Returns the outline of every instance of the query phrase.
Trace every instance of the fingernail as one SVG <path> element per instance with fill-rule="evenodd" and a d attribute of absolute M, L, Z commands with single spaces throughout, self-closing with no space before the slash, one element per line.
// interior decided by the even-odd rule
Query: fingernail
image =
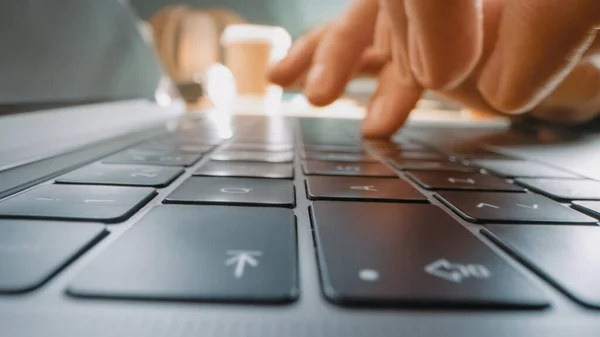
<path fill-rule="evenodd" d="M 372 137 L 376 136 L 380 123 L 382 114 L 384 114 L 386 102 L 386 96 L 380 96 L 375 99 L 369 107 L 369 111 L 362 124 L 362 131 L 364 135 L 368 137 Z"/>
<path fill-rule="evenodd" d="M 328 74 L 328 68 L 321 64 L 317 64 L 312 67 L 307 76 L 304 89 L 306 95 L 312 100 L 318 100 L 322 97 L 327 96 L 332 87 L 333 83 L 332 81 L 333 77 Z"/>

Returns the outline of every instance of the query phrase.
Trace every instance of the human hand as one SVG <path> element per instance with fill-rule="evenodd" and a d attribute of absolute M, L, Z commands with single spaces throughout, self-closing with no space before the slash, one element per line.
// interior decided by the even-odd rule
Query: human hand
<path fill-rule="evenodd" d="M 371 70 L 380 69 L 378 88 L 372 98 L 363 126 L 364 135 L 374 137 L 387 137 L 399 128 L 415 105 L 424 90 L 431 90 L 475 110 L 515 114 L 529 113 L 542 118 L 569 123 L 590 120 L 600 111 L 600 42 L 597 29 L 600 25 L 600 2 L 595 0 L 445 0 L 354 0 L 346 11 L 334 21 L 300 39 L 287 58 L 273 68 L 270 77 L 274 82 L 286 86 L 302 83 L 305 76 L 304 90 L 309 100 L 316 105 L 327 105 L 342 94 L 346 83 L 367 66 Z"/>

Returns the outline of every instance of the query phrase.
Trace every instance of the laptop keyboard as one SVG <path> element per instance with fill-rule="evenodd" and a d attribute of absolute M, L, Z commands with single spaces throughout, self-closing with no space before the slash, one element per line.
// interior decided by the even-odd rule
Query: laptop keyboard
<path fill-rule="evenodd" d="M 257 117 L 235 117 L 227 135 L 207 119 L 184 122 L 179 132 L 150 139 L 0 201 L 0 293 L 26 292 L 43 284 L 154 199 L 159 203 L 89 262 L 70 283 L 66 292 L 77 297 L 249 303 L 290 303 L 301 297 L 296 228 L 296 213 L 309 211 L 323 296 L 339 306 L 524 308 L 537 309 L 551 305 L 540 288 L 513 266 L 518 262 L 578 302 L 590 307 L 600 307 L 599 272 L 581 267 L 579 262 L 599 264 L 599 214 L 597 182 L 539 163 L 526 161 L 472 145 L 456 147 L 418 137 L 407 131 L 388 142 L 360 140 L 356 121 L 265 119 Z M 457 220 L 463 218 L 484 233 L 479 239 Z M 312 200 L 309 210 L 297 198 Z M 509 253 L 501 257 L 490 245 Z M 173 188 L 173 192 L 157 194 L 164 188 Z"/>

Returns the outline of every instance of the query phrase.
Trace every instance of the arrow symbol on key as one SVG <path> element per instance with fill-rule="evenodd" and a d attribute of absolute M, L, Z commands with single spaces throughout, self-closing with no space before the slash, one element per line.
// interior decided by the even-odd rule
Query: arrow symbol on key
<path fill-rule="evenodd" d="M 499 209 L 500 207 L 490 204 L 484 203 L 479 203 L 477 206 L 477 208 L 490 207 L 490 208 Z"/>
<path fill-rule="evenodd" d="M 244 274 L 245 267 L 247 264 L 253 267 L 257 267 L 259 263 L 255 257 L 262 255 L 262 252 L 256 251 L 227 251 L 227 254 L 233 256 L 225 261 L 225 263 L 227 266 L 235 264 L 234 275 L 235 279 L 240 279 Z"/>
<path fill-rule="evenodd" d="M 537 210 L 540 207 L 536 204 L 534 204 L 530 206 L 530 205 L 517 204 L 517 206 L 519 206 L 525 208 Z"/>

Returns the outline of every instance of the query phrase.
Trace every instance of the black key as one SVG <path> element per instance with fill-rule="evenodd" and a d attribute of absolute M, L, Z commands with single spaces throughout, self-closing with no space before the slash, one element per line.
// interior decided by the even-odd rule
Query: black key
<path fill-rule="evenodd" d="M 217 145 L 221 143 L 223 139 L 230 138 L 219 135 L 217 131 L 208 130 L 205 132 L 199 130 L 196 132 L 179 132 L 160 138 L 160 140 L 180 144 L 186 144 L 209 145 Z"/>
<path fill-rule="evenodd" d="M 309 175 L 331 175 L 354 176 L 390 177 L 397 177 L 396 173 L 388 167 L 380 163 L 346 163 L 336 162 L 314 161 L 306 161 L 304 164 L 305 173 Z"/>
<path fill-rule="evenodd" d="M 344 134 L 321 134 L 309 135 L 303 134 L 302 141 L 305 146 L 330 146 L 353 147 L 360 147 L 361 142 L 358 137 L 354 137 Z"/>
<path fill-rule="evenodd" d="M 215 153 L 211 156 L 211 160 L 218 161 L 244 161 L 259 162 L 282 163 L 288 163 L 293 161 L 294 156 L 294 152 L 271 152 L 249 151 L 222 151 Z"/>
<path fill-rule="evenodd" d="M 600 255 L 600 227 L 594 226 L 554 226 L 532 225 L 490 225 L 483 233 L 494 241 L 511 254 L 516 256 L 530 268 L 578 302 L 584 305 L 600 309 L 600 265 L 597 260 Z"/>
<path fill-rule="evenodd" d="M 576 200 L 600 200 L 600 182 L 582 179 L 553 179 L 549 178 L 543 179 L 527 179 L 524 178 L 515 180 L 520 184 L 532 190 L 546 195 L 551 198 L 563 201 Z"/>
<path fill-rule="evenodd" d="M 122 221 L 128 218 L 151 199 L 156 193 L 154 189 L 137 187 L 95 186 L 71 185 L 42 185 L 35 188 L 9 198 L 0 202 L 0 217 L 56 219 L 94 221 L 100 221 L 110 223 Z"/>
<path fill-rule="evenodd" d="M 184 206 L 170 205 L 155 208 L 114 243 L 85 269 L 68 288 L 68 292 L 73 295 L 98 297 L 176 300 L 243 302 L 288 302 L 298 298 L 298 279 L 295 217 L 292 210 L 268 208 L 229 207 L 209 206 Z"/>
<path fill-rule="evenodd" d="M 329 300 L 343 304 L 391 305 L 399 306 L 518 307 L 537 308 L 549 305 L 540 291 L 534 287 L 520 274 L 449 216 L 435 206 L 418 204 L 352 203 L 316 201 L 311 207 L 323 290 Z"/>
<path fill-rule="evenodd" d="M 458 158 L 467 159 L 507 159 L 507 156 L 479 147 L 473 146 L 470 144 L 464 144 L 464 146 L 457 146 L 453 148 L 447 149 L 439 149 L 443 152 L 450 156 Z"/>
<path fill-rule="evenodd" d="M 163 187 L 168 185 L 184 172 L 182 169 L 173 167 L 122 165 L 93 164 L 74 171 L 56 179 L 57 183 L 78 184 L 111 185 L 138 186 Z"/>
<path fill-rule="evenodd" d="M 364 153 L 364 149 L 359 146 L 353 145 L 335 145 L 313 144 L 305 144 L 303 147 L 305 151 L 329 152 L 348 153 Z"/>
<path fill-rule="evenodd" d="M 577 202 L 573 202 L 573 207 L 578 210 L 591 215 L 597 218 L 600 218 L 600 201 L 575 201 Z"/>
<path fill-rule="evenodd" d="M 295 198 L 294 193 L 294 187 L 292 182 L 287 180 L 267 179 L 222 178 L 212 177 L 192 177 L 179 186 L 175 191 L 166 198 L 165 202 L 172 203 L 207 204 L 227 204 L 250 205 L 264 205 L 288 207 L 293 207 Z"/>
<path fill-rule="evenodd" d="M 346 177 L 336 177 L 312 176 L 307 178 L 307 189 L 309 198 L 315 200 L 362 200 L 385 201 L 422 202 L 427 202 L 427 198 L 408 183 L 398 178 L 394 179 L 378 178 Z"/>
<path fill-rule="evenodd" d="M 490 172 L 497 174 L 501 176 L 513 178 L 514 177 L 555 178 L 577 178 L 577 176 L 567 172 L 538 163 L 519 160 L 486 159 L 485 159 L 480 160 L 474 160 L 470 162 L 472 165 L 480 167 Z"/>
<path fill-rule="evenodd" d="M 478 171 L 478 169 L 457 163 L 448 161 L 403 161 L 399 162 L 391 162 L 395 167 L 402 170 L 421 171 L 436 171 L 459 172 L 474 172 Z"/>
<path fill-rule="evenodd" d="M 39 287 L 106 234 L 102 225 L 86 223 L 0 220 L 0 293 L 16 293 L 28 291 Z"/>
<path fill-rule="evenodd" d="M 226 147 L 226 150 L 231 151 L 249 151 L 272 152 L 278 152 L 289 151 L 293 150 L 293 145 L 288 143 L 232 143 Z"/>
<path fill-rule="evenodd" d="M 116 164 L 130 164 L 149 165 L 172 166 L 191 166 L 202 157 L 200 154 L 189 154 L 160 152 L 152 153 L 133 153 L 128 151 L 124 151 L 108 157 L 102 160 L 103 163 Z"/>
<path fill-rule="evenodd" d="M 525 190 L 517 185 L 511 184 L 500 178 L 493 176 L 476 173 L 448 172 L 438 172 L 412 171 L 407 173 L 407 176 L 415 181 L 424 188 L 431 190 L 461 190 L 484 191 L 495 191 L 522 192 Z"/>
<path fill-rule="evenodd" d="M 420 144 L 413 143 L 409 142 L 403 142 L 397 143 L 377 141 L 368 141 L 367 144 L 378 152 L 383 154 L 390 155 L 395 154 L 399 152 L 408 152 L 412 151 L 421 152 L 427 152 L 428 148 Z"/>
<path fill-rule="evenodd" d="M 593 224 L 596 220 L 542 196 L 526 193 L 500 193 L 478 192 L 438 192 L 438 198 L 465 219 L 472 222 L 531 223 L 538 223 Z"/>
<path fill-rule="evenodd" d="M 289 179 L 293 178 L 293 165 L 285 163 L 271 163 L 249 162 L 220 162 L 213 161 L 203 164 L 193 175 L 210 176 L 237 177 L 260 178 L 272 178 Z"/>
<path fill-rule="evenodd" d="M 174 142 L 164 141 L 151 141 L 140 144 L 126 150 L 131 153 L 137 153 L 142 154 L 150 152 L 184 153 L 182 154 L 191 153 L 203 154 L 212 150 L 214 146 L 212 145 L 184 144 Z"/>
<path fill-rule="evenodd" d="M 389 157 L 394 161 L 400 163 L 407 161 L 424 161 L 431 160 L 436 161 L 445 160 L 446 158 L 438 153 L 432 152 L 426 152 L 406 151 L 402 151 L 394 155 Z"/>
<path fill-rule="evenodd" d="M 304 151 L 304 157 L 308 160 L 330 161 L 339 162 L 353 162 L 357 163 L 366 162 L 379 162 L 379 160 L 372 156 L 367 154 L 345 153 L 326 152 Z"/>

